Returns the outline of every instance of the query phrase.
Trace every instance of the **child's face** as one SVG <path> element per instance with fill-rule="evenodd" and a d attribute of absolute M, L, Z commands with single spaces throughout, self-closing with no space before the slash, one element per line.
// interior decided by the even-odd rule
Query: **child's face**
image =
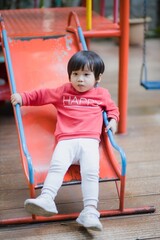
<path fill-rule="evenodd" d="M 74 71 L 73 70 L 70 77 L 70 81 L 73 87 L 79 92 L 85 92 L 91 89 L 95 86 L 96 81 L 95 79 L 94 72 L 93 72 L 86 67 L 88 66 L 85 66 L 83 70 L 81 69 Z"/>

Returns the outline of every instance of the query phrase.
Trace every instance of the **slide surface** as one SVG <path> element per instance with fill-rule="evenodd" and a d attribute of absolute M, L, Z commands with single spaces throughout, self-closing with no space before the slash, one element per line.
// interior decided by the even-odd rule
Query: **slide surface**
<path fill-rule="evenodd" d="M 51 37 L 23 38 L 9 39 L 9 46 L 13 71 L 14 75 L 17 92 L 28 91 L 40 88 L 52 88 L 57 87 L 68 81 L 67 68 L 67 63 L 70 58 L 75 52 L 80 51 L 74 35 L 69 32 L 65 35 Z M 34 185 L 37 186 L 42 185 L 47 173 L 54 148 L 56 143 L 55 142 L 54 133 L 56 122 L 56 109 L 50 105 L 37 107 L 21 107 L 21 111 L 24 130 L 27 146 L 32 159 L 34 170 Z M 117 173 L 120 171 L 119 166 L 112 151 L 111 146 L 104 132 L 100 146 L 100 154 L 101 158 L 100 171 L 100 177 L 104 180 L 118 179 Z M 72 167 L 66 175 L 64 181 L 70 183 L 80 179 L 78 167 Z M 22 161 L 26 177 L 29 179 L 28 174 L 28 165 L 22 149 L 21 143 L 20 141 L 20 146 L 22 158 Z M 111 162 L 115 162 L 116 168 L 112 166 Z M 18 129 L 18 137 L 20 134 Z M 17 118 L 15 117 L 17 125 Z"/>

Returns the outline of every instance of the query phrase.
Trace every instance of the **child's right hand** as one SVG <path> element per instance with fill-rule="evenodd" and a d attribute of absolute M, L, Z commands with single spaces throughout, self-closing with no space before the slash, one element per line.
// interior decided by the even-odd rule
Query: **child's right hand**
<path fill-rule="evenodd" d="M 11 102 L 14 107 L 16 104 L 20 104 L 21 107 L 22 105 L 22 98 L 20 94 L 18 93 L 14 93 L 16 94 L 12 94 L 11 97 Z"/>

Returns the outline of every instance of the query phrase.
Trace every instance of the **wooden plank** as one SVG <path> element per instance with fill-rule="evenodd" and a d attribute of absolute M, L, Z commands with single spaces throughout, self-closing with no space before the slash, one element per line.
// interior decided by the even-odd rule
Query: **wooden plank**
<path fill-rule="evenodd" d="M 107 236 L 111 239 L 118 239 L 117 236 L 121 239 L 144 239 L 152 236 L 152 229 L 153 225 L 148 229 L 151 221 L 156 221 L 160 220 L 160 208 L 159 206 L 154 214 L 127 216 L 107 218 L 101 218 L 102 223 L 104 227 L 103 233 L 94 233 L 92 232 L 94 239 L 106 239 L 103 237 Z M 29 237 L 34 240 L 38 229 L 41 229 L 42 233 L 43 239 L 49 239 L 51 232 L 52 228 L 52 237 L 62 237 L 59 239 L 67 239 L 66 236 L 70 237 L 72 239 L 83 239 L 83 235 L 86 231 L 82 228 L 79 228 L 75 222 L 76 221 L 64 221 L 66 222 L 61 222 L 42 224 L 34 224 L 17 226 L 13 226 L 9 228 L 1 227 L 0 232 L 0 239 L 9 239 L 13 233 L 12 239 L 20 239 L 20 235 L 25 237 L 21 239 L 29 239 Z M 155 205 L 159 200 L 159 195 L 147 197 L 149 196 L 131 198 L 127 198 L 127 202 L 126 207 L 142 207 L 144 202 L 148 201 L 148 205 Z M 79 202 L 75 202 L 71 204 L 66 204 L 66 203 L 58 205 L 59 212 L 68 212 L 74 209 L 76 211 L 80 211 L 82 207 Z M 6 217 L 13 216 L 28 216 L 28 214 L 22 209 L 17 209 L 7 212 Z M 104 208 L 104 204 L 111 208 L 115 207 L 117 201 L 108 201 L 106 202 L 100 202 L 99 209 Z M 157 237 L 160 232 L 158 222 L 157 225 L 154 225 L 156 232 Z M 63 235 L 59 235 L 59 231 L 63 226 Z M 79 238 L 74 238 L 77 232 Z M 88 234 L 85 239 L 91 239 Z M 2 211 L 2 216 L 4 216 L 4 211 Z"/>
<path fill-rule="evenodd" d="M 135 208 L 147 206 L 155 206 L 156 210 L 155 214 L 160 214 L 160 205 L 156 203 L 159 201 L 159 195 L 151 195 L 149 196 L 144 196 L 126 197 L 125 200 L 125 208 Z M 83 206 L 82 200 L 80 199 L 76 201 L 74 199 L 71 201 L 56 201 L 57 206 L 59 213 L 68 213 L 72 211 L 77 212 L 82 210 Z M 1 219 L 13 216 L 25 216 L 27 215 L 24 209 L 23 203 L 25 199 L 24 197 L 21 197 L 17 206 L 8 208 L 8 209 L 4 207 L 1 209 L 1 214 L 0 219 Z M 118 199 L 114 198 L 110 199 L 100 199 L 98 207 L 100 210 L 107 209 L 114 209 L 118 208 Z"/>
<path fill-rule="evenodd" d="M 145 196 L 146 195 L 150 196 L 151 195 L 159 195 L 160 193 L 160 186 L 159 188 L 160 177 L 156 177 L 152 178 L 147 178 L 148 180 L 147 182 L 145 178 L 139 179 L 128 179 L 127 183 L 126 184 L 126 192 L 125 197 Z M 12 189 L 10 188 L 5 190 L 0 191 L 0 210 L 5 209 L 18 208 L 18 206 L 22 206 L 25 199 L 30 197 L 29 196 L 29 191 L 27 187 L 22 189 L 18 189 L 17 186 Z M 81 189 L 79 185 L 77 186 L 72 186 L 62 187 L 59 192 L 57 198 L 56 196 L 56 201 L 59 203 L 72 202 L 78 202 L 82 200 L 81 191 Z M 113 199 L 117 199 L 117 194 L 116 189 L 114 183 L 101 183 L 100 186 L 100 200 L 107 201 L 105 200 Z M 37 190 L 37 196 L 40 192 L 40 190 Z M 75 193 L 73 196 L 73 192 Z M 12 201 L 9 200 L 12 199 Z M 18 202 L 17 200 L 18 197 Z"/>
<path fill-rule="evenodd" d="M 126 208 L 149 206 L 156 206 L 156 212 L 152 214 L 105 218 L 101 220 L 104 226 L 103 233 L 89 232 L 79 226 L 73 221 L 50 223 L 33 224 L 0 228 L 0 239 L 24 239 L 30 240 L 41 239 L 45 240 L 50 239 L 93 239 L 104 240 L 108 239 L 119 240 L 143 240 L 160 239 L 160 230 L 159 226 L 160 218 L 160 166 L 159 162 L 160 156 L 159 146 L 160 130 L 159 91 L 147 91 L 139 86 L 139 73 L 141 61 L 139 48 L 130 48 L 131 53 L 129 75 L 129 97 L 128 120 L 128 132 L 124 135 L 116 135 L 116 140 L 121 147 L 125 150 L 128 162 L 127 167 L 127 174 L 125 204 Z M 22 169 L 16 130 L 12 111 L 7 108 L 7 110 L 0 108 L 0 184 L 0 218 L 2 219 L 10 217 L 27 216 L 23 206 L 25 199 L 29 197 L 29 192 L 25 178 Z M 107 67 L 101 85 L 109 89 L 115 101 L 117 101 L 117 81 L 118 63 L 117 59 L 118 49 L 114 44 L 100 40 L 100 42 L 91 42 L 91 48 L 96 50 L 104 59 Z M 83 205 L 82 202 L 80 186 L 66 187 L 61 189 L 56 199 L 58 206 L 59 212 L 80 211 Z M 115 189 L 112 183 L 105 185 L 103 182 L 100 186 L 100 196 L 99 209 L 109 208 L 107 209 L 117 208 L 118 201 Z M 153 58 L 153 65 L 160 62 Z M 151 46 L 156 45 L 157 41 L 153 41 Z M 152 72 L 155 77 L 159 76 L 159 72 L 157 76 Z M 159 56 L 155 59 L 159 59 L 160 55 Z"/>
<path fill-rule="evenodd" d="M 159 227 L 160 215 L 139 215 L 139 216 L 112 218 L 105 219 L 105 218 L 101 219 L 104 229 L 102 232 L 92 232 L 78 226 L 78 224 L 74 221 L 60 222 L 56 222 L 44 224 L 45 223 L 11 227 L 6 229 L 2 229 L 0 232 L 0 239 L 26 239 L 24 240 L 31 239 L 56 239 L 99 239 L 106 240 L 106 238 L 111 239 L 122 239 L 131 240 L 135 239 L 139 240 L 146 239 L 156 239 L 160 238 L 160 229 Z"/>
<path fill-rule="evenodd" d="M 150 180 L 146 178 L 157 177 L 159 176 L 160 167 L 158 162 L 156 160 L 156 163 L 152 162 L 153 163 L 140 162 L 139 164 L 129 163 L 128 162 L 127 175 L 127 182 L 128 182 L 132 179 L 137 178 L 137 180 L 135 180 L 135 183 L 140 181 L 144 182 L 144 181 L 148 182 Z M 12 173 L 13 169 L 14 170 L 10 164 L 9 166 L 11 170 L 11 173 L 5 174 L 1 174 L 0 177 L 0 182 L 3 184 L 1 185 L 0 186 L 0 190 L 7 189 L 21 189 L 26 188 L 26 184 L 27 182 L 22 169 L 21 163 L 19 163 L 17 169 Z M 7 165 L 4 165 L 1 170 L 3 170 L 3 168 Z M 155 184 L 157 180 L 158 179 L 155 179 Z M 157 183 L 157 184 L 159 185 L 158 181 Z M 12 181 L 9 180 L 12 179 Z M 153 183 L 154 185 L 154 180 Z"/>

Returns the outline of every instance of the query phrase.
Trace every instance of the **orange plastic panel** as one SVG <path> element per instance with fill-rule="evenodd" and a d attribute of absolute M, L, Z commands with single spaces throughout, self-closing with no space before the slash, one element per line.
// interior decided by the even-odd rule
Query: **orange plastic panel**
<path fill-rule="evenodd" d="M 35 89 L 49 87 L 49 88 L 56 87 L 68 81 L 67 70 L 67 64 L 69 59 L 75 52 L 79 50 L 74 36 L 71 34 L 64 35 L 66 36 L 48 38 L 22 39 L 10 39 L 9 44 L 15 79 L 16 83 L 17 92 L 28 91 Z M 52 155 L 55 145 L 54 133 L 56 122 L 56 110 L 51 104 L 46 106 L 36 107 L 22 107 L 22 117 L 28 149 L 32 158 L 35 172 L 35 186 L 43 184 L 45 178 L 47 173 Z M 109 158 L 114 158 L 112 154 L 108 156 L 108 151 L 106 147 L 106 143 L 102 141 L 100 146 L 101 164 L 101 170 L 100 177 L 107 180 L 112 179 L 116 179 L 118 178 L 114 168 L 113 168 L 111 163 L 114 160 Z M 72 167 L 72 169 L 69 174 L 67 173 L 64 180 L 66 183 L 80 179 L 79 170 Z M 26 176 L 28 177 L 28 169 L 25 158 L 21 149 L 22 156 L 22 160 Z M 107 143 L 109 149 L 111 150 L 109 143 Z"/>
<path fill-rule="evenodd" d="M 62 8 L 52 8 L 30 9 L 24 9 L 2 10 L 0 11 L 4 19 L 7 32 L 8 32 L 8 36 L 12 37 L 21 36 L 43 36 L 58 35 L 65 34 L 65 30 L 67 26 L 67 22 L 68 16 L 71 11 L 75 11 L 77 14 L 83 31 L 86 31 L 87 35 L 86 22 L 86 7 L 64 7 Z M 95 12 L 92 12 L 92 26 L 91 37 L 92 37 L 99 32 L 103 32 L 103 37 L 107 36 L 109 30 L 109 35 L 115 36 L 120 35 L 120 28 L 118 24 L 116 24 L 111 20 L 101 16 Z"/>

